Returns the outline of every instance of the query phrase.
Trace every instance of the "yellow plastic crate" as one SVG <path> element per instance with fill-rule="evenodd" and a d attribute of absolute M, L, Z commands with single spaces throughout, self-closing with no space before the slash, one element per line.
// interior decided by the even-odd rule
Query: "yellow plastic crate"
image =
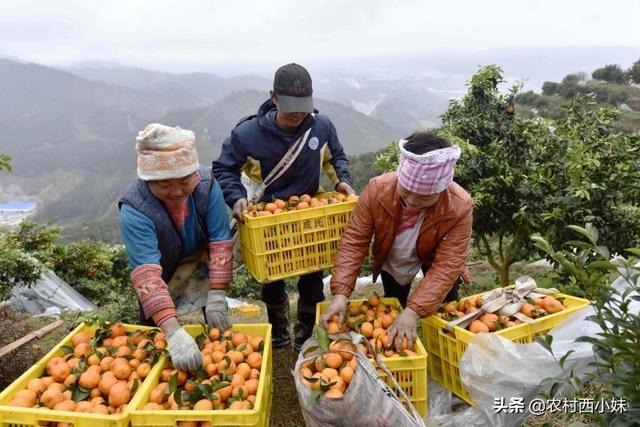
<path fill-rule="evenodd" d="M 231 327 L 231 331 L 237 331 L 256 336 L 264 337 L 264 345 L 260 379 L 254 408 L 250 410 L 213 410 L 207 411 L 185 410 L 168 410 L 154 411 L 141 409 L 148 401 L 149 396 L 154 387 L 158 384 L 162 369 L 167 365 L 169 359 L 163 359 L 161 368 L 152 376 L 150 386 L 144 392 L 131 414 L 131 427 L 162 427 L 177 426 L 180 421 L 207 421 L 216 426 L 268 426 L 270 421 L 272 390 L 272 363 L 271 324 L 235 324 Z M 203 332 L 202 325 L 186 325 L 185 330 L 194 337 Z"/>
<path fill-rule="evenodd" d="M 245 304 L 231 309 L 231 313 L 236 316 L 246 318 L 255 318 L 260 317 L 261 310 L 259 306 L 255 304 Z"/>
<path fill-rule="evenodd" d="M 47 362 L 54 357 L 65 355 L 60 348 L 66 345 L 72 345 L 71 338 L 77 333 L 84 331 L 93 336 L 98 328 L 82 323 L 68 335 L 45 356 L 22 375 L 0 394 L 0 427 L 28 427 L 44 425 L 40 423 L 51 422 L 53 426 L 57 422 L 71 423 L 75 427 L 128 427 L 131 410 L 141 401 L 143 395 L 150 392 L 151 378 L 160 375 L 163 357 L 155 364 L 148 376 L 135 393 L 128 406 L 122 414 L 104 415 L 81 413 L 35 408 L 24 408 L 5 406 L 18 391 L 26 388 L 29 381 L 44 375 Z M 125 324 L 125 331 L 148 330 L 153 328 L 141 326 Z"/>
<path fill-rule="evenodd" d="M 418 337 L 415 343 L 415 351 L 418 356 L 398 357 L 389 358 L 381 357 L 382 361 L 392 373 L 396 381 L 401 387 L 407 395 L 421 416 L 425 416 L 428 410 L 427 389 L 427 351 Z M 316 324 L 320 325 L 320 318 L 331 302 L 326 301 L 317 304 L 316 313 Z M 401 306 L 397 298 L 380 298 L 383 303 L 401 310 Z M 350 305 L 360 305 L 366 300 L 351 300 Z M 387 376 L 383 374 L 381 376 L 389 386 L 393 388 L 391 381 L 385 378 Z"/>
<path fill-rule="evenodd" d="M 446 327 L 447 321 L 433 315 L 422 320 L 423 339 L 429 354 L 429 375 L 466 402 L 472 405 L 474 404 L 460 378 L 459 366 L 460 362 L 469 342 L 474 338 L 475 334 L 460 327 L 455 327 L 451 334 L 442 331 Z M 531 324 L 524 323 L 494 332 L 516 343 L 532 343 L 535 337 L 546 333 L 571 314 L 591 303 L 587 300 L 563 294 L 555 294 L 554 297 L 563 300 L 564 310 L 535 320 Z M 484 294 L 478 294 L 461 300 L 477 297 Z"/>
<path fill-rule="evenodd" d="M 348 223 L 351 213 L 358 201 L 346 201 L 318 207 L 290 211 L 262 217 L 253 217 L 245 216 L 245 223 L 240 225 L 240 237 L 244 263 L 247 269 L 258 282 L 265 283 L 322 270 L 332 267 L 340 238 Z M 317 197 L 326 197 L 335 193 L 325 193 Z"/>

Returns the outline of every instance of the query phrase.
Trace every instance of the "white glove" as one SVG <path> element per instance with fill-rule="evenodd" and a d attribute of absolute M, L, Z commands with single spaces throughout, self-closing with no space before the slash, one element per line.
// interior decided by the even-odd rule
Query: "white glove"
<path fill-rule="evenodd" d="M 321 325 L 326 329 L 328 323 L 331 317 L 335 314 L 339 314 L 339 324 L 343 323 L 347 305 L 347 296 L 340 294 L 336 294 L 328 307 L 321 317 Z"/>
<path fill-rule="evenodd" d="M 222 331 L 227 330 L 231 325 L 231 321 L 228 314 L 228 306 L 226 300 L 226 291 L 218 289 L 211 289 L 208 293 L 206 308 L 206 317 L 209 328 L 215 327 Z"/>
<path fill-rule="evenodd" d="M 181 326 L 166 332 L 168 348 L 173 364 L 177 369 L 194 372 L 203 367 L 202 357 L 199 349 L 193 337 L 190 336 Z"/>
<path fill-rule="evenodd" d="M 413 344 L 416 338 L 416 328 L 417 322 L 420 318 L 416 312 L 409 308 L 405 308 L 395 320 L 389 330 L 387 342 L 388 347 L 394 346 L 399 352 L 402 348 L 402 341 L 405 336 L 407 339 L 409 348 L 413 350 Z"/>

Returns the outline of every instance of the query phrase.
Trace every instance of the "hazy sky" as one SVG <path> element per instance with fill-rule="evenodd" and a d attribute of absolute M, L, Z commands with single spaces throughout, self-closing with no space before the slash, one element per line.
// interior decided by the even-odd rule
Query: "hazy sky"
<path fill-rule="evenodd" d="M 0 0 L 0 55 L 8 55 L 50 65 L 67 65 L 86 60 L 105 60 L 158 69 L 181 71 L 231 68 L 243 64 L 261 64 L 269 66 L 291 60 L 302 61 L 327 57 L 354 59 L 378 55 L 419 53 L 457 49 L 484 49 L 524 46 L 616 46 L 640 48 L 640 0 L 528 0 L 442 0 L 438 1 L 400 0 L 334 0 L 314 1 L 292 0 L 183 0 L 179 1 L 101 0 L 62 0 L 56 1 Z"/>

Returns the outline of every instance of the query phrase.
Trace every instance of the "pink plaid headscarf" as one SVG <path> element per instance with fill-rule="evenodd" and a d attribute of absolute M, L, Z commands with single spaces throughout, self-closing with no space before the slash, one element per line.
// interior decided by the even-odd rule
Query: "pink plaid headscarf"
<path fill-rule="evenodd" d="M 400 156 L 397 172 L 399 182 L 402 187 L 409 191 L 422 195 L 429 195 L 439 193 L 445 190 L 452 181 L 454 176 L 455 165 L 461 154 L 461 150 L 459 146 L 454 146 L 436 150 L 419 155 L 408 151 L 403 148 L 407 141 L 403 139 L 399 140 Z"/>

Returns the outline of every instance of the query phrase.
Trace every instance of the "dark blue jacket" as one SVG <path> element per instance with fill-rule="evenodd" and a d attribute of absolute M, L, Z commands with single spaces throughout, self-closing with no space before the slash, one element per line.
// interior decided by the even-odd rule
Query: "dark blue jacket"
<path fill-rule="evenodd" d="M 290 131 L 280 128 L 276 123 L 276 108 L 272 101 L 268 100 L 259 107 L 258 114 L 244 118 L 236 126 L 223 144 L 220 157 L 212 163 L 212 171 L 222 190 L 226 202 L 231 208 L 238 199 L 247 197 L 246 190 L 239 179 L 243 171 L 256 182 L 262 182 L 299 137 L 311 128 L 309 136 L 303 149 L 288 170 L 267 188 L 262 199 L 270 201 L 274 198 L 287 199 L 290 195 L 313 194 L 318 192 L 320 185 L 320 170 L 324 169 L 334 186 L 340 182 L 351 183 L 348 167 L 348 162 L 337 136 L 336 129 L 327 116 L 321 114 L 309 115 L 296 130 Z"/>

